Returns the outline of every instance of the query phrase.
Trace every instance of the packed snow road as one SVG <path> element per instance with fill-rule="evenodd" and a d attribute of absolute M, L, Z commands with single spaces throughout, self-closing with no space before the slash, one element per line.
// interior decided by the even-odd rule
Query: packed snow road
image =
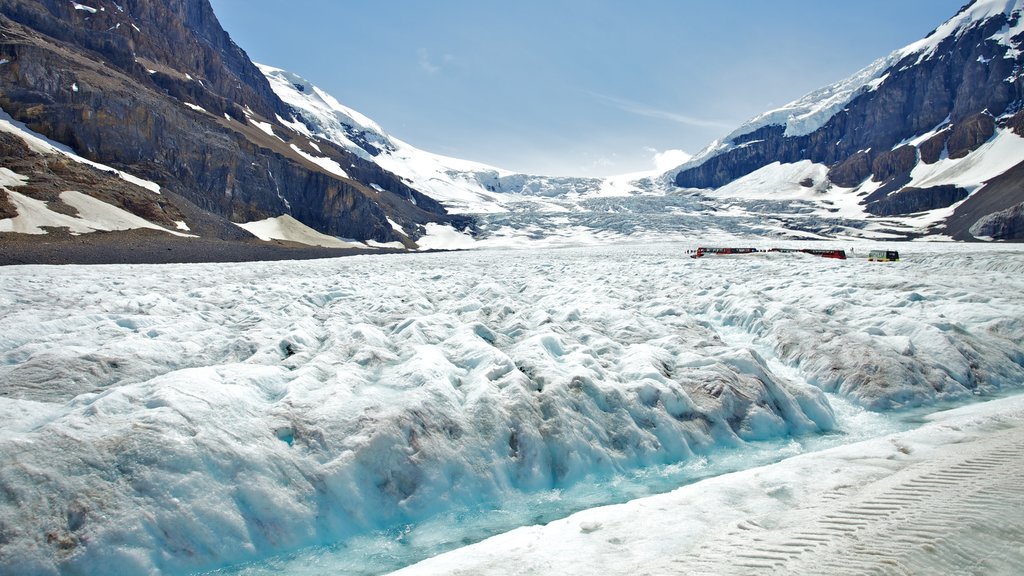
<path fill-rule="evenodd" d="M 681 246 L 661 245 L 375 257 L 260 264 L 3 268 L 0 278 L 0 573 L 86 573 L 117 565 L 125 573 L 179 573 L 222 566 L 419 522 L 455 509 L 488 506 L 510 494 L 570 486 L 584 478 L 682 461 L 752 441 L 831 431 L 837 422 L 823 389 L 875 409 L 905 407 L 990 393 L 1024 385 L 1024 253 L 1013 248 L 913 245 L 903 262 L 832 261 L 794 254 L 691 260 Z"/>

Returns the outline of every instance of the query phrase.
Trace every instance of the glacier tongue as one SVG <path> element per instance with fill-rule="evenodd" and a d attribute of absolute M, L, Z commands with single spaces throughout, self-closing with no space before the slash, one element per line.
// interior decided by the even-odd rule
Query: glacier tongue
<path fill-rule="evenodd" d="M 0 571 L 12 573 L 92 572 L 114 564 L 129 572 L 183 572 L 234 563 L 416 522 L 459 508 L 486 505 L 509 493 L 568 486 L 584 478 L 684 460 L 745 442 L 832 430 L 836 419 L 819 385 L 876 407 L 921 404 L 1024 384 L 1022 254 L 1005 248 L 929 246 L 895 266 L 794 255 L 690 260 L 679 245 L 563 250 L 420 255 L 244 265 L 136 267 L 13 267 L 0 280 L 0 427 L 0 488 L 7 495 L 0 504 Z"/>

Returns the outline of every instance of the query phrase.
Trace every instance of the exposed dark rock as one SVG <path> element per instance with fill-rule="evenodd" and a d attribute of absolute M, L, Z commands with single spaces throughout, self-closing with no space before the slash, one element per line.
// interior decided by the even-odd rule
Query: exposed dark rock
<path fill-rule="evenodd" d="M 876 156 L 872 162 L 872 170 L 875 181 L 883 182 L 894 178 L 900 175 L 909 173 L 917 163 L 917 150 L 914 146 L 904 145 L 894 150 L 881 153 Z"/>
<path fill-rule="evenodd" d="M 855 187 L 861 183 L 871 175 L 871 157 L 867 151 L 862 151 L 854 154 L 842 162 L 832 167 L 828 173 L 828 177 L 835 185 L 846 188 L 851 188 Z"/>
<path fill-rule="evenodd" d="M 11 218 L 17 216 L 17 211 L 11 202 L 5 190 L 0 189 L 0 220 Z"/>
<path fill-rule="evenodd" d="M 879 216 L 889 216 L 909 214 L 947 207 L 967 197 L 968 191 L 951 185 L 927 188 L 921 188 L 907 187 L 884 198 L 868 203 L 865 208 L 869 213 Z"/>
<path fill-rule="evenodd" d="M 800 139 L 784 138 L 784 128 L 780 126 L 766 126 L 737 139 L 738 146 L 727 153 L 712 157 L 697 167 L 680 172 L 676 177 L 675 184 L 683 188 L 717 188 L 775 161 L 779 161 L 784 163 L 797 161 L 800 156 Z"/>
<path fill-rule="evenodd" d="M 942 154 L 946 147 L 946 142 L 949 136 L 949 130 L 943 130 L 921 143 L 918 149 L 920 153 L 921 161 L 927 164 L 933 164 L 941 160 Z"/>
<path fill-rule="evenodd" d="M 1024 137 L 1024 110 L 1021 110 L 1002 121 L 1002 126 L 1009 128 L 1017 135 Z"/>
<path fill-rule="evenodd" d="M 1024 100 L 1024 75 L 1014 74 L 1014 67 L 1024 64 L 1024 56 L 1005 58 L 1006 48 L 991 37 L 1006 25 L 1006 17 L 999 16 L 942 41 L 931 57 L 918 62 L 918 54 L 912 54 L 889 69 L 884 81 L 874 90 L 863 92 L 819 129 L 807 135 L 784 137 L 784 126 L 766 126 L 735 139 L 735 147 L 677 175 L 675 181 L 677 186 L 688 188 L 716 188 L 773 162 L 785 163 L 807 160 L 831 166 L 829 177 L 838 186 L 849 187 L 857 185 L 870 175 L 875 155 L 891 150 L 902 141 L 927 132 L 948 121 L 955 125 L 964 121 L 970 123 L 980 114 L 998 116 Z M 965 142 L 971 143 L 984 134 L 982 125 L 963 129 Z M 927 160 L 936 159 L 937 142 L 930 142 Z"/>
<path fill-rule="evenodd" d="M 249 108 L 261 116 L 272 119 L 275 114 L 288 114 L 287 108 L 275 95 L 263 75 L 222 28 L 207 0 L 126 0 L 117 3 L 124 10 L 107 10 L 92 12 L 76 9 L 73 2 L 62 0 L 0 0 L 0 7 L 5 15 L 60 42 L 95 54 L 101 59 L 144 84 L 161 80 L 166 89 L 173 79 L 202 87 L 204 92 L 221 97 L 224 102 L 213 111 L 220 113 L 228 102 Z"/>
<path fill-rule="evenodd" d="M 79 191 L 110 204 L 120 207 L 151 222 L 174 230 L 177 222 L 186 220 L 183 214 L 165 197 L 126 181 L 115 173 L 106 171 L 59 156 L 48 156 L 32 152 L 19 137 L 0 131 L 0 153 L 6 168 L 28 178 L 24 184 L 16 188 L 17 192 L 35 199 L 48 202 L 48 209 L 75 217 L 78 211 L 60 201 L 60 193 L 69 190 Z M 14 215 L 9 214 L 0 218 L 6 218 Z"/>
<path fill-rule="evenodd" d="M 773 162 L 791 163 L 806 159 L 829 167 L 828 179 L 838 187 L 855 188 L 869 178 L 882 184 L 863 200 L 869 213 L 880 215 L 907 214 L 951 205 L 967 196 L 964 190 L 951 186 L 904 190 L 918 161 L 933 165 L 944 157 L 962 158 L 992 138 L 996 128 L 995 118 L 1004 117 L 1000 123 L 1024 137 L 1024 55 L 1010 49 L 995 36 L 1020 14 L 1008 16 L 1002 15 L 972 24 L 942 40 L 930 55 L 910 54 L 881 74 L 881 82 L 857 95 L 820 128 L 806 135 L 785 136 L 785 126 L 762 126 L 727 143 L 727 150 L 676 174 L 675 185 L 685 188 L 717 188 Z M 1014 169 L 1011 174 L 995 179 L 957 208 L 945 231 L 960 239 L 971 239 L 968 229 L 981 217 L 1024 201 L 1024 171 Z M 903 143 L 940 128 L 942 130 L 914 147 Z"/>
<path fill-rule="evenodd" d="M 988 215 L 1009 209 L 1024 201 L 1024 162 L 1021 162 L 1006 172 L 987 182 L 982 190 L 970 196 L 967 200 L 957 207 L 952 217 L 947 219 L 945 227 L 942 231 L 957 240 L 972 240 L 975 236 L 969 231 L 978 221 Z M 1024 238 L 1015 238 L 1020 241 Z"/>
<path fill-rule="evenodd" d="M 892 177 L 881 186 L 862 200 L 862 203 L 869 204 L 886 198 L 898 192 L 905 186 L 911 182 L 910 170 Z"/>
<path fill-rule="evenodd" d="M 995 121 L 989 113 L 980 113 L 963 120 L 954 126 L 947 142 L 948 154 L 950 158 L 963 158 L 989 140 L 995 134 Z"/>
<path fill-rule="evenodd" d="M 279 124 L 276 117 L 291 118 L 291 111 L 276 97 L 266 79 L 220 27 L 207 0 L 127 0 L 118 4 L 124 11 L 111 9 L 95 13 L 75 9 L 72 2 L 53 0 L 0 0 L 0 57 L 9 62 L 0 67 L 0 107 L 32 129 L 66 145 L 86 157 L 159 183 L 189 220 L 209 220 L 199 228 L 224 234 L 223 239 L 237 239 L 238 232 L 217 219 L 241 222 L 288 214 L 323 233 L 362 240 L 400 241 L 387 219 L 401 223 L 414 239 L 423 222 L 452 222 L 441 205 L 408 186 L 399 178 L 335 145 L 319 142 L 322 152 L 342 166 L 349 177 L 345 179 L 302 157 L 291 146 L 310 149 L 302 137 Z M 118 205 L 142 215 L 156 210 L 121 199 Z M 275 136 L 271 136 L 251 124 L 250 120 L 273 124 Z M 199 212 L 210 212 L 215 218 L 201 218 Z"/>
<path fill-rule="evenodd" d="M 971 234 L 977 237 L 987 237 L 998 240 L 1019 240 L 1024 239 L 1024 202 L 1008 209 L 987 215 L 979 220 L 970 229 Z"/>

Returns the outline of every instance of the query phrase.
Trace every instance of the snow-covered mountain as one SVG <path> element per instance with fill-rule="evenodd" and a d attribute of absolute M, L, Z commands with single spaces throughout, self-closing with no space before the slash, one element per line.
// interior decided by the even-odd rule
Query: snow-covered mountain
<path fill-rule="evenodd" d="M 640 190 L 623 179 L 556 177 L 524 174 L 476 162 L 436 154 L 422 150 L 391 135 L 375 122 L 364 115 L 342 104 L 335 98 L 299 75 L 266 65 L 258 65 L 281 100 L 292 107 L 301 121 L 289 126 L 308 137 L 327 140 L 402 177 L 406 182 L 445 204 L 449 211 L 467 213 L 506 212 L 506 204 L 517 199 L 513 195 L 545 198 L 621 194 Z"/>
<path fill-rule="evenodd" d="M 194 235 L 255 256 L 272 256 L 248 230 L 297 229 L 302 241 L 339 245 L 338 237 L 412 248 L 426 225 L 447 224 L 464 229 L 473 222 L 447 214 L 441 205 L 361 156 L 323 141 L 317 148 L 287 126 L 296 124 L 288 107 L 275 94 L 264 76 L 221 27 L 208 0 L 134 0 L 128 1 L 0 0 L 0 103 L 3 112 L 35 134 L 59 143 L 81 158 L 157 183 L 163 193 L 146 195 L 142 189 L 111 194 L 101 171 L 68 176 L 44 168 L 52 151 L 39 153 L 15 138 L 0 145 L 0 166 L 19 166 L 27 180 L 17 193 L 0 184 L 0 228 L 13 229 L 12 217 L 26 217 L 26 202 L 11 199 L 17 194 L 49 206 L 33 213 L 52 219 L 45 211 L 75 212 L 60 196 L 71 189 L 152 222 L 185 222 Z M 51 226 L 46 243 L 82 233 L 73 226 Z M 29 249 L 42 243 L 8 234 L 0 239 Z M 156 236 L 180 252 L 195 251 L 196 245 Z M 101 246 L 117 262 L 118 241 Z M 86 234 L 75 242 L 100 242 L 95 234 Z"/>
<path fill-rule="evenodd" d="M 835 219 L 837 226 L 819 231 L 867 234 L 891 233 L 901 237 L 936 234 L 961 239 L 983 238 L 1024 239 L 1024 222 L 1020 218 L 1024 179 L 1024 82 L 1020 71 L 1024 61 L 1020 48 L 1024 27 L 1021 0 L 975 0 L 925 38 L 876 61 L 849 78 L 812 93 L 781 108 L 758 116 L 719 141 L 714 142 L 664 179 L 684 189 L 696 189 L 749 211 L 765 211 L 756 202 L 784 198 L 821 224 Z M 852 223 L 859 231 L 846 229 Z"/>
<path fill-rule="evenodd" d="M 1020 185 L 1024 180 L 1024 119 L 1020 65 L 1021 0 L 976 0 L 924 38 L 875 61 L 852 76 L 754 118 L 671 171 L 603 178 L 557 178 L 519 174 L 499 168 L 429 153 L 389 135 L 382 127 L 297 75 L 276 68 L 261 66 L 274 91 L 300 121 L 290 126 L 308 138 L 328 140 L 402 178 L 404 182 L 443 203 L 449 211 L 476 215 L 477 227 L 467 245 L 510 244 L 521 242 L 601 242 L 642 237 L 707 237 L 714 234 L 801 238 L 859 237 L 879 239 L 928 237 L 962 239 L 1011 239 L 1024 237 Z"/>
<path fill-rule="evenodd" d="M 86 158 L 159 184 L 164 192 L 159 201 L 138 191 L 104 197 L 104 186 L 48 183 L 54 190 L 40 191 L 32 170 L 16 172 L 33 180 L 18 193 L 65 211 L 59 193 L 75 189 L 165 227 L 183 221 L 195 235 L 229 241 L 282 239 L 305 244 L 347 246 L 346 238 L 377 246 L 431 248 L 613 242 L 628 240 L 733 237 L 890 239 L 894 238 L 1017 239 L 1024 237 L 1024 137 L 1021 0 L 976 0 L 923 39 L 893 52 L 846 79 L 752 119 L 672 171 L 598 179 L 529 175 L 423 151 L 389 134 L 382 127 L 295 74 L 267 66 L 258 67 L 226 37 L 205 0 L 120 5 L 97 0 L 90 5 L 45 0 L 0 0 L 0 22 L 7 34 L 1 45 L 4 110 L 39 134 L 64 143 Z M 0 218 L 19 214 L 9 187 L 0 188 Z M 133 43 L 132 51 L 103 40 L 112 33 Z M 5 156 L 12 166 L 27 154 L 21 145 Z M 119 69 L 118 75 L 95 74 L 100 61 Z M 193 46 L 194 58 L 173 46 Z"/>
<path fill-rule="evenodd" d="M 656 171 L 603 178 L 555 177 L 520 173 L 476 162 L 435 154 L 418 148 L 390 134 L 373 120 L 345 105 L 301 76 L 272 66 L 258 65 L 278 97 L 290 107 L 296 120 L 286 126 L 312 143 L 320 142 L 339 147 L 400 177 L 405 184 L 442 203 L 449 213 L 471 215 L 475 224 L 472 230 L 440 224 L 426 225 L 426 235 L 417 242 L 422 248 L 461 248 L 549 244 L 583 244 L 606 243 L 645 234 L 669 236 L 681 231 L 695 229 L 696 223 L 674 222 L 682 204 L 686 204 L 685 212 L 700 212 L 701 207 L 690 208 L 690 200 L 665 195 L 663 185 L 660 193 L 654 195 Z"/>

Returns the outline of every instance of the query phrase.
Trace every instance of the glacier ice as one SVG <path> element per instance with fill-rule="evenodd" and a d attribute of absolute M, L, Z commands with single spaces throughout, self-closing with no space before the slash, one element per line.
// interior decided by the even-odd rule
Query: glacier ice
<path fill-rule="evenodd" d="M 682 461 L 747 442 L 833 430 L 836 417 L 822 390 L 830 390 L 873 408 L 904 407 L 992 392 L 1024 384 L 1023 255 L 1012 247 L 914 245 L 901 263 L 881 265 L 858 258 L 839 263 L 798 254 L 691 260 L 681 245 L 661 245 L 357 257 L 333 260 L 247 264 L 78 267 L 7 267 L 0 276 L 0 491 L 0 569 L 7 573 L 89 573 L 114 564 L 127 573 L 179 573 L 227 565 L 429 519 L 461 506 L 500 501 L 505 494 L 571 486 L 587 477 Z"/>

